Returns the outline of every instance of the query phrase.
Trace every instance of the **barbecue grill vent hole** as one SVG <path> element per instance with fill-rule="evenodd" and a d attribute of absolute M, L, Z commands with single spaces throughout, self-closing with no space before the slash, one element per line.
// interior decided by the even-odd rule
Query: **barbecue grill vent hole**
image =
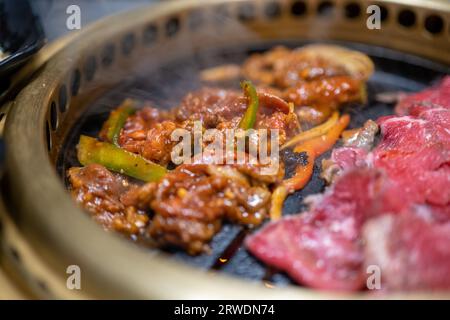
<path fill-rule="evenodd" d="M 180 23 L 179 18 L 175 17 L 173 17 L 169 19 L 166 24 L 166 33 L 167 37 L 172 37 L 178 32 L 180 27 Z"/>
<path fill-rule="evenodd" d="M 86 79 L 88 82 L 92 80 L 94 78 L 97 67 L 97 65 L 96 60 L 94 56 L 89 56 L 86 62 L 84 70 L 86 78 Z"/>
<path fill-rule="evenodd" d="M 72 96 L 76 96 L 78 94 L 80 86 L 81 76 L 80 72 L 77 68 L 72 75 L 71 86 L 71 90 Z"/>
<path fill-rule="evenodd" d="M 322 16 L 330 16 L 333 12 L 333 10 L 334 6 L 332 2 L 328 1 L 324 1 L 318 4 L 317 10 L 318 14 Z"/>
<path fill-rule="evenodd" d="M 348 3 L 345 7 L 345 16 L 350 19 L 354 19 L 360 16 L 361 12 L 361 8 L 360 7 L 357 3 L 353 2 L 352 3 Z"/>
<path fill-rule="evenodd" d="M 250 3 L 244 3 L 238 7 L 238 19 L 241 21 L 249 21 L 254 19 L 255 17 L 255 10 L 254 6 Z"/>
<path fill-rule="evenodd" d="M 110 43 L 103 48 L 101 55 L 101 62 L 104 67 L 108 67 L 113 63 L 115 54 L 115 48 L 114 44 Z"/>
<path fill-rule="evenodd" d="M 55 102 L 52 102 L 50 108 L 50 120 L 51 128 L 53 131 L 57 129 L 58 123 L 58 114 Z"/>
<path fill-rule="evenodd" d="M 436 15 L 429 15 L 425 20 L 425 28 L 429 33 L 434 34 L 438 34 L 442 32 L 444 25 L 443 19 L 440 16 Z"/>
<path fill-rule="evenodd" d="M 291 11 L 292 15 L 297 16 L 301 16 L 305 15 L 307 11 L 307 7 L 305 2 L 303 1 L 296 1 L 292 4 L 291 9 Z"/>
<path fill-rule="evenodd" d="M 143 41 L 145 45 L 150 45 L 154 43 L 155 42 L 157 38 L 158 30 L 157 26 L 153 24 L 150 24 L 145 28 L 143 36 Z"/>
<path fill-rule="evenodd" d="M 416 15 L 413 11 L 407 9 L 400 11 L 400 13 L 398 15 L 398 23 L 403 26 L 408 28 L 414 26 L 416 22 Z"/>
<path fill-rule="evenodd" d="M 11 255 L 15 262 L 16 263 L 21 263 L 21 257 L 18 251 L 15 247 L 11 246 L 9 249 Z"/>
<path fill-rule="evenodd" d="M 42 280 L 37 279 L 36 282 L 36 283 L 40 290 L 46 293 L 47 294 L 51 293 L 50 292 L 50 291 L 46 283 Z"/>
<path fill-rule="evenodd" d="M 381 21 L 386 21 L 389 15 L 389 11 L 388 10 L 385 6 L 379 5 L 380 9 L 380 17 Z"/>
<path fill-rule="evenodd" d="M 134 34 L 130 33 L 126 35 L 125 35 L 123 39 L 122 40 L 122 53 L 126 56 L 130 54 L 133 50 L 135 46 L 135 38 Z"/>
<path fill-rule="evenodd" d="M 51 135 L 50 130 L 50 126 L 48 122 L 46 122 L 46 137 L 47 147 L 48 151 L 50 151 L 52 147 Z"/>
<path fill-rule="evenodd" d="M 63 114 L 66 110 L 67 104 L 67 89 L 65 85 L 64 84 L 60 86 L 58 98 L 59 111 Z"/>
<path fill-rule="evenodd" d="M 275 1 L 271 2 L 269 2 L 265 7 L 264 12 L 266 17 L 270 19 L 274 19 L 280 16 L 281 14 L 281 7 L 279 3 Z"/>
<path fill-rule="evenodd" d="M 7 90 L 10 86 L 10 80 L 5 78 L 4 76 L 1 80 L 0 78 L 0 92 L 6 92 Z"/>

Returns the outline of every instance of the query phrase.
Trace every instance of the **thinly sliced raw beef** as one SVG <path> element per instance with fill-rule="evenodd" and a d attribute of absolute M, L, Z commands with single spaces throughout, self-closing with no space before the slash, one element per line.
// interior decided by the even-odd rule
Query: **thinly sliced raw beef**
<path fill-rule="evenodd" d="M 439 86 L 408 97 L 395 108 L 403 116 L 388 116 L 376 120 L 381 130 L 381 141 L 371 152 L 354 146 L 335 149 L 326 164 L 338 178 L 328 180 L 334 182 L 323 195 L 316 195 L 308 212 L 270 223 L 259 232 L 249 237 L 246 243 L 250 251 L 265 262 L 287 272 L 295 281 L 315 288 L 342 290 L 357 290 L 363 288 L 365 276 L 364 266 L 375 264 L 381 267 L 383 288 L 398 290 L 450 289 L 450 75 Z"/>
<path fill-rule="evenodd" d="M 414 107 L 417 104 L 435 104 L 443 106 L 450 109 L 450 76 L 446 76 L 439 85 L 422 91 L 414 94 L 409 95 L 401 100 L 397 105 L 395 110 L 397 114 L 401 115 L 405 115 L 410 114 L 410 108 Z"/>
<path fill-rule="evenodd" d="M 364 227 L 363 237 L 365 244 L 365 266 L 376 265 L 380 267 L 382 282 L 386 289 L 397 290 L 444 290 L 450 288 L 450 219 L 445 223 L 435 223 L 426 217 L 427 213 L 408 212 L 398 215 L 385 215 L 368 221 Z M 421 211 L 430 209 L 422 208 Z"/>
<path fill-rule="evenodd" d="M 397 212 L 403 210 L 405 205 L 408 206 L 412 203 L 425 203 L 443 206 L 450 205 L 450 110 L 437 106 L 433 108 L 411 108 L 415 115 L 398 117 L 394 116 L 383 117 L 377 120 L 380 127 L 382 138 L 377 147 L 370 154 L 364 149 L 352 147 L 344 147 L 333 150 L 331 160 L 340 172 L 344 172 L 350 168 L 361 167 L 370 167 L 379 169 L 386 173 L 392 182 L 393 189 L 404 189 L 403 197 L 398 199 L 391 197 L 387 200 L 384 212 Z"/>
<path fill-rule="evenodd" d="M 364 285 L 363 263 L 364 259 L 361 238 L 361 230 L 364 223 L 372 214 L 367 204 L 373 203 L 382 186 L 383 178 L 379 173 L 373 170 L 355 170 L 340 178 L 307 213 L 288 217 L 276 222 L 270 223 L 259 232 L 247 238 L 246 244 L 250 251 L 265 262 L 287 272 L 292 278 L 298 282 L 315 288 L 341 290 L 358 290 Z"/>
<path fill-rule="evenodd" d="M 401 200 L 407 203 L 428 203 L 438 205 L 450 205 L 450 110 L 439 107 L 423 110 L 417 113 L 417 117 L 411 116 L 381 118 L 378 122 L 381 129 L 382 139 L 380 143 L 373 151 L 373 167 L 383 170 L 398 187 L 405 189 L 405 197 Z"/>

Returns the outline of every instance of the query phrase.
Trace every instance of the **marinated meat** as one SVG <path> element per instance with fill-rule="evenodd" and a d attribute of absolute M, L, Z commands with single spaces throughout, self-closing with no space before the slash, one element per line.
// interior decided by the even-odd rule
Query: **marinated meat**
<path fill-rule="evenodd" d="M 181 165 L 165 177 L 158 186 L 150 205 L 155 214 L 148 233 L 162 245 L 173 245 L 184 248 L 191 254 L 195 254 L 208 250 L 207 244 L 221 226 L 223 220 L 227 219 L 237 223 L 252 226 L 258 225 L 267 217 L 270 193 L 266 188 L 259 186 L 252 186 L 246 176 L 239 179 L 231 178 L 239 176 L 238 172 L 225 174 L 211 165 L 195 164 L 197 165 Z M 226 170 L 236 170 L 225 165 Z"/>
<path fill-rule="evenodd" d="M 269 177 L 273 183 L 276 177 L 282 178 L 282 173 L 268 177 L 261 175 L 258 169 L 249 165 L 217 166 L 203 164 L 181 165 L 171 172 L 159 183 L 148 183 L 141 186 L 130 183 L 122 175 L 112 173 L 100 165 L 93 164 L 82 168 L 71 168 L 68 173 L 73 197 L 101 224 L 108 230 L 116 230 L 128 236 L 135 235 L 143 235 L 146 226 L 149 226 L 147 232 L 162 246 L 175 246 L 183 248 L 192 255 L 207 251 L 209 241 L 220 228 L 224 219 L 248 226 L 257 226 L 267 217 L 271 192 L 258 180 L 267 183 Z M 149 216 L 153 217 L 149 225 Z"/>
<path fill-rule="evenodd" d="M 294 103 L 300 121 L 316 125 L 324 121 L 331 114 L 333 110 L 346 103 L 351 102 L 365 101 L 366 97 L 364 82 L 373 72 L 373 64 L 369 58 L 361 53 L 334 46 L 324 45 L 312 45 L 292 50 L 282 47 L 278 47 L 264 54 L 253 54 L 244 64 L 242 70 L 243 76 L 271 89 L 277 91 L 286 101 Z"/>
<path fill-rule="evenodd" d="M 206 166 L 190 166 L 182 165 L 165 177 L 156 190 L 155 197 L 150 205 L 155 212 L 155 216 L 149 230 L 150 235 L 163 245 L 169 244 L 185 248 L 188 252 L 194 254 L 207 250 L 206 244 L 219 229 L 225 212 L 225 198 L 221 194 L 227 186 L 227 180 L 220 177 L 214 177 L 207 175 Z"/>
<path fill-rule="evenodd" d="M 172 121 L 164 121 L 160 123 L 156 123 L 151 129 L 144 131 L 135 131 L 131 133 L 123 133 L 122 138 L 127 141 L 120 145 L 123 148 L 128 151 L 141 154 L 144 158 L 157 163 L 165 165 L 170 162 L 170 153 L 177 142 L 171 139 L 172 132 L 179 127 L 177 124 Z"/>
<path fill-rule="evenodd" d="M 205 153 L 199 162 L 195 154 L 191 162 L 179 165 L 171 162 L 173 147 L 180 141 L 172 141 L 172 135 L 176 129 L 197 130 L 194 121 L 202 121 L 200 131 L 212 128 L 222 131 L 243 126 L 247 129 L 267 129 L 267 135 L 271 135 L 275 129 L 279 131 L 279 145 L 283 144 L 302 130 L 298 116 L 306 127 L 322 122 L 332 111 L 344 103 L 363 99 L 363 85 L 372 71 L 365 55 L 332 46 L 310 46 L 297 50 L 277 48 L 265 54 L 251 57 L 239 70 L 234 66 L 215 70 L 202 76 L 211 79 L 236 77 L 238 73 L 258 82 L 259 86 L 243 92 L 237 90 L 205 87 L 187 94 L 178 106 L 168 111 L 160 110 L 148 104 L 135 111 L 136 102 L 128 100 L 113 112 L 99 134 L 100 142 L 94 145 L 102 150 L 88 150 L 80 164 L 101 163 L 108 168 L 122 174 L 113 174 L 103 166 L 89 165 L 83 168 L 73 168 L 68 171 L 73 197 L 109 230 L 116 230 L 129 235 L 154 239 L 160 246 L 172 246 L 182 248 L 192 254 L 197 254 L 208 250 L 208 243 L 224 222 L 228 221 L 252 227 L 261 224 L 268 215 L 273 190 L 280 186 L 285 176 L 283 160 L 274 171 L 264 171 L 273 164 L 263 163 L 261 156 L 250 159 L 249 147 L 240 153 L 233 151 L 231 156 L 235 159 L 243 155 L 245 159 L 243 164 L 216 164 L 210 161 L 214 155 Z M 254 105 L 252 95 L 256 89 L 259 107 L 256 115 L 248 112 Z M 143 184 L 120 175 L 125 174 L 146 181 L 156 181 Z M 212 141 L 206 139 L 202 141 L 202 148 L 208 147 Z M 106 154 L 115 154 L 114 159 L 106 159 Z M 271 142 L 267 146 L 269 152 L 273 150 Z M 250 136 L 246 141 L 253 142 Z"/>
<path fill-rule="evenodd" d="M 308 124 L 316 125 L 326 120 L 333 110 L 348 102 L 364 102 L 366 98 L 365 87 L 364 83 L 374 71 L 374 66 L 369 57 L 359 52 L 332 45 L 310 45 L 292 50 L 281 46 L 264 53 L 255 53 L 243 63 L 241 71 L 237 65 L 224 65 L 205 70 L 201 74 L 202 80 L 209 82 L 228 81 L 233 78 L 242 77 L 253 81 L 258 84 L 259 89 L 273 94 L 293 103 L 297 109 L 296 112 L 303 124 Z"/>
<path fill-rule="evenodd" d="M 100 213 L 96 216 L 106 228 L 130 234 L 148 235 L 160 245 L 179 247 L 192 254 L 197 254 L 208 250 L 208 243 L 220 228 L 224 220 L 249 226 L 259 225 L 267 217 L 271 194 L 267 186 L 280 182 L 284 175 L 284 166 L 280 164 L 277 172 L 263 174 L 261 169 L 265 166 L 257 160 L 250 163 L 248 154 L 244 154 L 245 163 L 219 166 L 214 165 L 212 156 L 205 152 L 200 162 L 194 160 L 192 165 L 185 164 L 168 173 L 160 183 L 148 183 L 141 186 L 127 183 L 127 188 L 121 189 L 113 188 L 108 181 L 114 184 L 117 177 L 101 166 L 97 169 L 110 180 L 98 179 L 96 174 L 91 174 L 82 182 L 75 181 L 75 167 L 69 173 L 74 192 L 78 192 L 83 205 L 89 209 L 93 207 Z M 177 141 L 172 141 L 171 136 L 174 130 L 181 128 L 194 131 L 193 121 L 200 120 L 205 128 L 212 127 L 221 130 L 236 128 L 247 107 L 247 99 L 238 91 L 209 88 L 204 88 L 186 96 L 180 106 L 169 112 L 160 111 L 148 106 L 129 116 L 120 132 L 118 143 L 120 147 L 132 153 L 138 154 L 148 160 L 164 165 L 170 163 L 172 150 Z M 299 128 L 297 118 L 292 109 L 284 100 L 262 89 L 258 94 L 260 107 L 256 119 L 255 129 L 280 129 L 280 143 L 296 133 Z M 86 189 L 90 184 L 98 185 L 98 196 L 103 202 L 92 198 Z M 140 228 L 134 228 L 132 219 L 136 219 L 132 213 L 138 213 L 138 218 L 146 219 L 145 224 L 139 224 Z M 115 205 L 113 212 L 106 211 L 109 201 Z M 106 139 L 107 130 L 106 125 L 100 134 L 100 138 Z M 93 169 L 90 166 L 78 169 L 87 174 Z M 236 161 L 237 154 L 233 151 L 232 157 Z"/>
<path fill-rule="evenodd" d="M 288 88 L 297 86 L 307 81 L 309 82 L 331 77 L 346 75 L 345 69 L 339 66 L 336 66 L 321 58 L 312 59 L 308 59 L 299 51 L 293 51 L 289 57 L 278 63 L 277 69 L 274 74 L 275 86 L 282 88 Z"/>
<path fill-rule="evenodd" d="M 208 88 L 204 88 L 198 91 L 190 93 L 185 97 L 179 107 L 168 113 L 150 107 L 146 107 L 128 118 L 120 134 L 119 145 L 125 150 L 142 155 L 146 159 L 166 166 L 171 161 L 171 151 L 178 142 L 170 139 L 174 130 L 181 128 L 191 131 L 193 130 L 193 121 L 202 121 L 202 125 L 206 128 L 216 128 L 220 130 L 236 128 L 247 107 L 247 100 L 239 91 Z M 268 92 L 263 91 L 259 92 L 260 111 L 258 114 L 255 129 L 279 129 L 280 144 L 285 142 L 287 138 L 295 134 L 299 129 L 299 124 L 296 116 L 284 100 Z M 105 138 L 105 127 L 100 134 L 100 137 Z"/>
<path fill-rule="evenodd" d="M 303 83 L 291 87 L 284 92 L 284 96 L 287 101 L 292 102 L 298 107 L 307 106 L 311 106 L 336 108 L 343 103 L 351 101 L 356 101 L 361 98 L 361 84 L 359 81 L 347 76 L 336 76 Z"/>
<path fill-rule="evenodd" d="M 199 90 L 188 94 L 183 99 L 179 107 L 174 110 L 176 120 L 180 122 L 187 120 L 201 120 L 205 128 L 215 128 L 219 123 L 232 120 L 236 116 L 243 114 L 247 107 L 246 99 L 239 91 L 211 88 L 203 88 Z"/>
<path fill-rule="evenodd" d="M 111 172 L 102 166 L 97 164 L 92 164 L 85 167 L 74 167 L 69 169 L 68 174 L 69 180 L 71 184 L 71 192 L 74 199 L 93 216 L 93 218 L 108 230 L 116 230 L 129 236 L 139 234 L 142 229 L 148 224 L 149 219 L 145 212 L 133 206 L 126 206 L 121 200 L 121 196 L 127 192 L 131 187 L 130 183 L 122 176 Z"/>
<path fill-rule="evenodd" d="M 200 120 L 206 128 L 215 128 L 219 130 L 223 130 L 237 127 L 247 107 L 247 99 L 240 93 L 233 90 L 227 90 L 212 88 L 202 88 L 202 89 L 188 94 L 183 100 L 180 106 L 174 110 L 175 118 L 179 121 L 191 121 Z M 295 114 L 286 101 L 275 95 L 264 90 L 258 92 L 260 106 L 256 122 L 255 129 L 279 129 L 280 144 L 285 142 L 288 138 L 296 134 L 299 129 L 299 123 Z"/>
<path fill-rule="evenodd" d="M 300 61 L 304 60 L 311 61 L 313 65 L 322 63 L 326 64 L 326 68 L 337 70 L 336 74 L 343 72 L 346 74 L 351 76 L 356 79 L 367 80 L 372 74 L 374 70 L 374 65 L 370 58 L 363 53 L 338 46 L 323 44 L 312 44 L 293 50 L 292 55 L 293 61 L 285 61 L 285 63 L 295 65 L 294 60 Z"/>
<path fill-rule="evenodd" d="M 295 104 L 298 117 L 304 122 L 316 125 L 327 119 L 331 114 L 335 110 L 340 106 L 349 102 L 359 101 L 363 98 L 364 90 L 361 86 L 361 82 L 348 76 L 337 76 L 335 77 L 325 78 L 299 84 L 284 91 L 284 99 Z"/>
<path fill-rule="evenodd" d="M 281 46 L 274 48 L 266 53 L 262 54 L 254 54 L 249 58 L 245 61 L 242 67 L 242 73 L 245 78 L 255 81 L 261 84 L 269 86 L 274 86 L 277 76 L 275 75 L 280 67 L 284 65 L 284 61 L 291 55 L 291 50 Z"/>
<path fill-rule="evenodd" d="M 172 131 L 181 126 L 170 120 L 171 117 L 168 112 L 157 109 L 149 106 L 145 106 L 134 114 L 128 117 L 120 133 L 118 141 L 119 145 L 124 149 L 130 152 L 139 154 L 148 160 L 166 165 L 170 160 L 170 152 L 175 144 L 170 138 Z M 106 140 L 106 132 L 107 128 L 105 123 L 99 135 L 103 140 Z"/>
<path fill-rule="evenodd" d="M 263 54 L 253 54 L 243 65 L 242 72 L 244 77 L 263 84 L 285 89 L 299 84 L 308 81 L 337 76 L 348 75 L 356 79 L 367 80 L 373 72 L 374 68 L 372 61 L 362 53 L 331 45 L 309 45 L 294 50 L 290 50 L 284 47 L 277 47 Z"/>
<path fill-rule="evenodd" d="M 175 118 L 179 121 L 194 120 L 200 120 L 206 128 L 231 128 L 236 126 L 247 108 L 247 99 L 238 91 L 213 88 L 203 88 L 188 94 L 183 100 L 179 107 L 174 110 Z M 275 95 L 266 91 L 262 90 L 258 94 L 259 98 L 260 110 L 257 117 L 257 124 L 255 129 L 262 128 L 279 129 L 289 136 L 296 133 L 299 125 L 295 114 L 291 111 L 289 106 L 286 101 Z"/>

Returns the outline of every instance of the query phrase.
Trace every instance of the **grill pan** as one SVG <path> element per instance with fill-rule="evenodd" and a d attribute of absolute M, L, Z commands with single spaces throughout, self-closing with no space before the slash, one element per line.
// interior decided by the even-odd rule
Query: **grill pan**
<path fill-rule="evenodd" d="M 376 101 L 376 95 L 383 92 L 416 91 L 436 82 L 450 71 L 450 5 L 445 1 L 416 1 L 412 5 L 400 0 L 371 1 L 246 1 L 188 1 L 173 1 L 108 18 L 86 28 L 47 63 L 12 103 L 6 119 L 5 135 L 7 148 L 6 177 L 3 184 L 5 208 L 9 215 L 4 214 L 3 254 L 12 266 L 21 272 L 34 293 L 42 297 L 162 298 L 335 298 L 345 297 L 368 298 L 370 293 L 360 293 L 349 295 L 316 291 L 293 284 L 287 276 L 261 264 L 243 248 L 242 242 L 249 231 L 234 225 L 225 225 L 212 241 L 212 253 L 193 257 L 176 250 L 159 251 L 135 245 L 117 235 L 105 232 L 76 206 L 66 191 L 65 171 L 77 163 L 74 147 L 80 134 L 96 135 L 109 111 L 127 97 L 150 101 L 163 108 L 174 107 L 186 92 L 199 87 L 198 70 L 223 63 L 241 62 L 253 52 L 261 52 L 281 44 L 294 47 L 313 42 L 335 43 L 367 53 L 376 63 L 376 71 L 368 83 L 369 102 L 367 106 L 352 104 L 345 108 L 351 115 L 351 127 L 360 127 L 366 120 L 393 113 L 393 106 Z M 316 161 L 313 178 L 306 188 L 290 196 L 284 204 L 284 215 L 303 211 L 302 201 L 305 196 L 323 191 L 324 185 L 319 176 L 321 158 L 330 156 L 326 154 Z M 65 289 L 66 267 L 75 264 L 82 269 L 82 290 L 76 292 Z M 372 3 L 382 7 L 382 25 L 380 30 L 367 30 L 365 8 Z M 411 293 L 400 297 L 433 297 L 432 293 Z M 40 260 L 41 270 L 31 267 L 30 259 Z"/>

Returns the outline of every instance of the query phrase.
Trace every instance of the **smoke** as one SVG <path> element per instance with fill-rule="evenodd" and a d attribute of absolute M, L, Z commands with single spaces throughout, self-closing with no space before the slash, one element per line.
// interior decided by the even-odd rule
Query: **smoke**
<path fill-rule="evenodd" d="M 173 40 L 165 41 L 160 41 L 169 32 L 167 22 L 158 25 L 158 39 L 154 45 L 162 48 L 147 56 L 133 57 L 133 63 L 119 68 L 114 68 L 114 75 L 105 75 L 100 79 L 101 73 L 97 73 L 95 84 L 106 84 L 112 82 L 116 79 L 120 79 L 120 86 L 100 100 L 94 108 L 93 113 L 101 113 L 116 106 L 126 98 L 131 98 L 141 101 L 145 101 L 156 107 L 163 108 L 171 108 L 178 105 L 182 97 L 188 92 L 196 89 L 203 85 L 198 77 L 199 73 L 206 68 L 232 62 L 240 64 L 248 55 L 241 47 L 238 51 L 235 44 L 249 43 L 259 36 L 241 20 L 251 17 L 252 12 L 243 7 L 238 18 L 229 11 L 228 7 L 224 6 L 209 10 L 192 12 L 179 23 L 183 23 L 183 28 L 175 35 Z M 67 26 L 68 13 L 67 8 L 74 5 L 79 6 L 81 18 L 81 30 L 92 22 L 110 15 L 134 9 L 160 1 L 152 0 L 36 0 L 31 1 L 34 11 L 40 18 L 49 42 L 76 30 L 70 30 Z M 115 56 L 121 55 L 121 44 L 116 41 Z M 101 66 L 100 52 L 95 52 L 97 60 L 97 71 Z M 135 33 L 135 42 L 142 41 L 141 34 Z M 236 79 L 235 87 L 239 85 Z"/>

